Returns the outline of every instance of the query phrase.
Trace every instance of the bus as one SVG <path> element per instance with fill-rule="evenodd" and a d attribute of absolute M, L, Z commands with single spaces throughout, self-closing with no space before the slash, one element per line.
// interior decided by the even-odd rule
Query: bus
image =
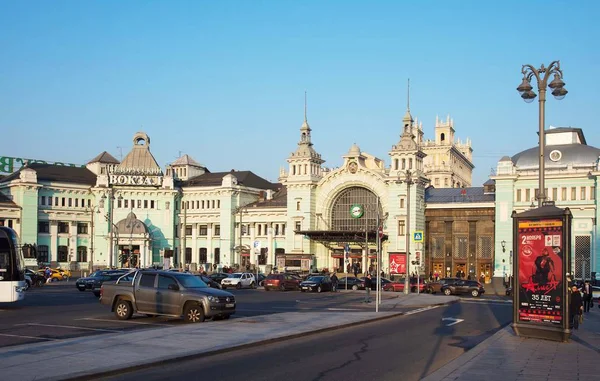
<path fill-rule="evenodd" d="M 24 268 L 24 260 L 22 252 L 18 244 L 18 240 L 16 232 L 12 229 L 4 226 L 0 226 L 0 302 L 15 302 L 24 299 L 25 295 L 26 284 Z"/>

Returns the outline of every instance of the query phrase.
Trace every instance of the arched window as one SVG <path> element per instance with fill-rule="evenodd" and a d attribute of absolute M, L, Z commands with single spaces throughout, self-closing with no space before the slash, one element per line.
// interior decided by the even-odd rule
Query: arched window
<path fill-rule="evenodd" d="M 77 262 L 87 262 L 87 247 L 85 246 L 78 246 L 77 249 Z"/>
<path fill-rule="evenodd" d="M 443 142 L 445 141 L 445 135 L 446 134 L 442 133 L 440 135 L 440 141 Z"/>
<path fill-rule="evenodd" d="M 336 231 L 365 231 L 365 227 L 370 231 L 376 230 L 377 210 L 376 212 L 377 201 L 377 197 L 371 190 L 361 187 L 352 187 L 344 190 L 339 194 L 333 204 L 331 215 L 331 230 Z M 350 208 L 355 205 L 359 205 L 363 207 L 363 215 L 359 218 L 353 218 L 350 213 Z M 381 205 L 379 205 L 379 213 L 381 217 L 383 214 Z"/>

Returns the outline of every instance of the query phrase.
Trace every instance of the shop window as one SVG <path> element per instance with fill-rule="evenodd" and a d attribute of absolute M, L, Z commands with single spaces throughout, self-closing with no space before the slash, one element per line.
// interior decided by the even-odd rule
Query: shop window
<path fill-rule="evenodd" d="M 260 251 L 260 253 L 258 257 L 258 264 L 261 265 L 266 265 L 267 263 L 267 248 L 261 248 Z"/>
<path fill-rule="evenodd" d="M 186 264 L 190 264 L 192 261 L 192 248 L 186 247 L 185 250 L 185 262 Z"/>
<path fill-rule="evenodd" d="M 220 248 L 215 248 L 214 251 L 214 262 L 215 264 L 219 264 L 220 262 Z"/>

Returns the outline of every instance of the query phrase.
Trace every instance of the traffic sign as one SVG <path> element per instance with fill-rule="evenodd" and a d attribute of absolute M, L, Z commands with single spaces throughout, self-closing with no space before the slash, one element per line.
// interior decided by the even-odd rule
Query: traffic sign
<path fill-rule="evenodd" d="M 422 237 L 424 236 L 423 231 L 419 230 L 420 231 L 414 231 L 413 234 L 413 241 L 416 242 L 423 242 L 424 238 Z"/>
<path fill-rule="evenodd" d="M 259 249 L 261 246 L 261 242 L 259 240 L 255 240 L 253 244 L 253 246 L 255 249 Z"/>

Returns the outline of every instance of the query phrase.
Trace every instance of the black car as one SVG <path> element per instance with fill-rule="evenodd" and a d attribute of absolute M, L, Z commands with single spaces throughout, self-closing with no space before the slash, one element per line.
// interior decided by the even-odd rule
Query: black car
<path fill-rule="evenodd" d="M 221 289 L 221 285 L 214 280 L 207 276 L 203 275 L 195 275 L 198 277 L 211 288 L 220 289 Z"/>
<path fill-rule="evenodd" d="M 309 291 L 314 291 L 318 292 L 327 291 L 332 291 L 333 289 L 331 280 L 328 275 L 313 275 L 308 278 L 304 281 L 300 283 L 300 289 L 302 292 Z"/>
<path fill-rule="evenodd" d="M 75 285 L 78 290 L 82 292 L 88 290 L 100 289 L 101 285 L 106 281 L 115 281 L 121 276 L 130 271 L 126 270 L 99 270 L 86 277 L 77 279 Z"/>
<path fill-rule="evenodd" d="M 377 277 L 372 277 L 371 280 L 371 290 L 376 290 L 377 288 Z M 393 282 L 388 279 L 385 278 L 381 278 L 381 285 L 382 289 L 387 284 Z M 359 280 L 362 282 L 362 286 L 359 287 L 359 289 L 365 289 L 364 282 L 365 277 L 361 277 Z"/>
<path fill-rule="evenodd" d="M 34 286 L 41 287 L 46 281 L 45 277 L 41 274 L 37 272 L 33 271 L 29 269 L 25 269 L 25 274 L 28 275 L 31 280 L 32 283 L 27 286 L 31 287 Z M 29 282 L 28 279 L 27 282 Z"/>
<path fill-rule="evenodd" d="M 230 274 L 226 273 L 212 273 L 214 274 L 210 274 L 209 277 L 216 282 L 220 284 L 221 284 L 222 279 L 228 278 Z"/>
<path fill-rule="evenodd" d="M 337 289 L 350 289 L 355 290 L 364 289 L 364 281 L 356 277 L 350 277 L 343 277 L 338 279 Z"/>
<path fill-rule="evenodd" d="M 460 280 L 453 283 L 446 284 L 441 287 L 441 292 L 446 295 L 459 294 L 470 294 L 474 297 L 478 297 L 486 291 L 481 283 L 477 281 L 467 280 Z"/>

